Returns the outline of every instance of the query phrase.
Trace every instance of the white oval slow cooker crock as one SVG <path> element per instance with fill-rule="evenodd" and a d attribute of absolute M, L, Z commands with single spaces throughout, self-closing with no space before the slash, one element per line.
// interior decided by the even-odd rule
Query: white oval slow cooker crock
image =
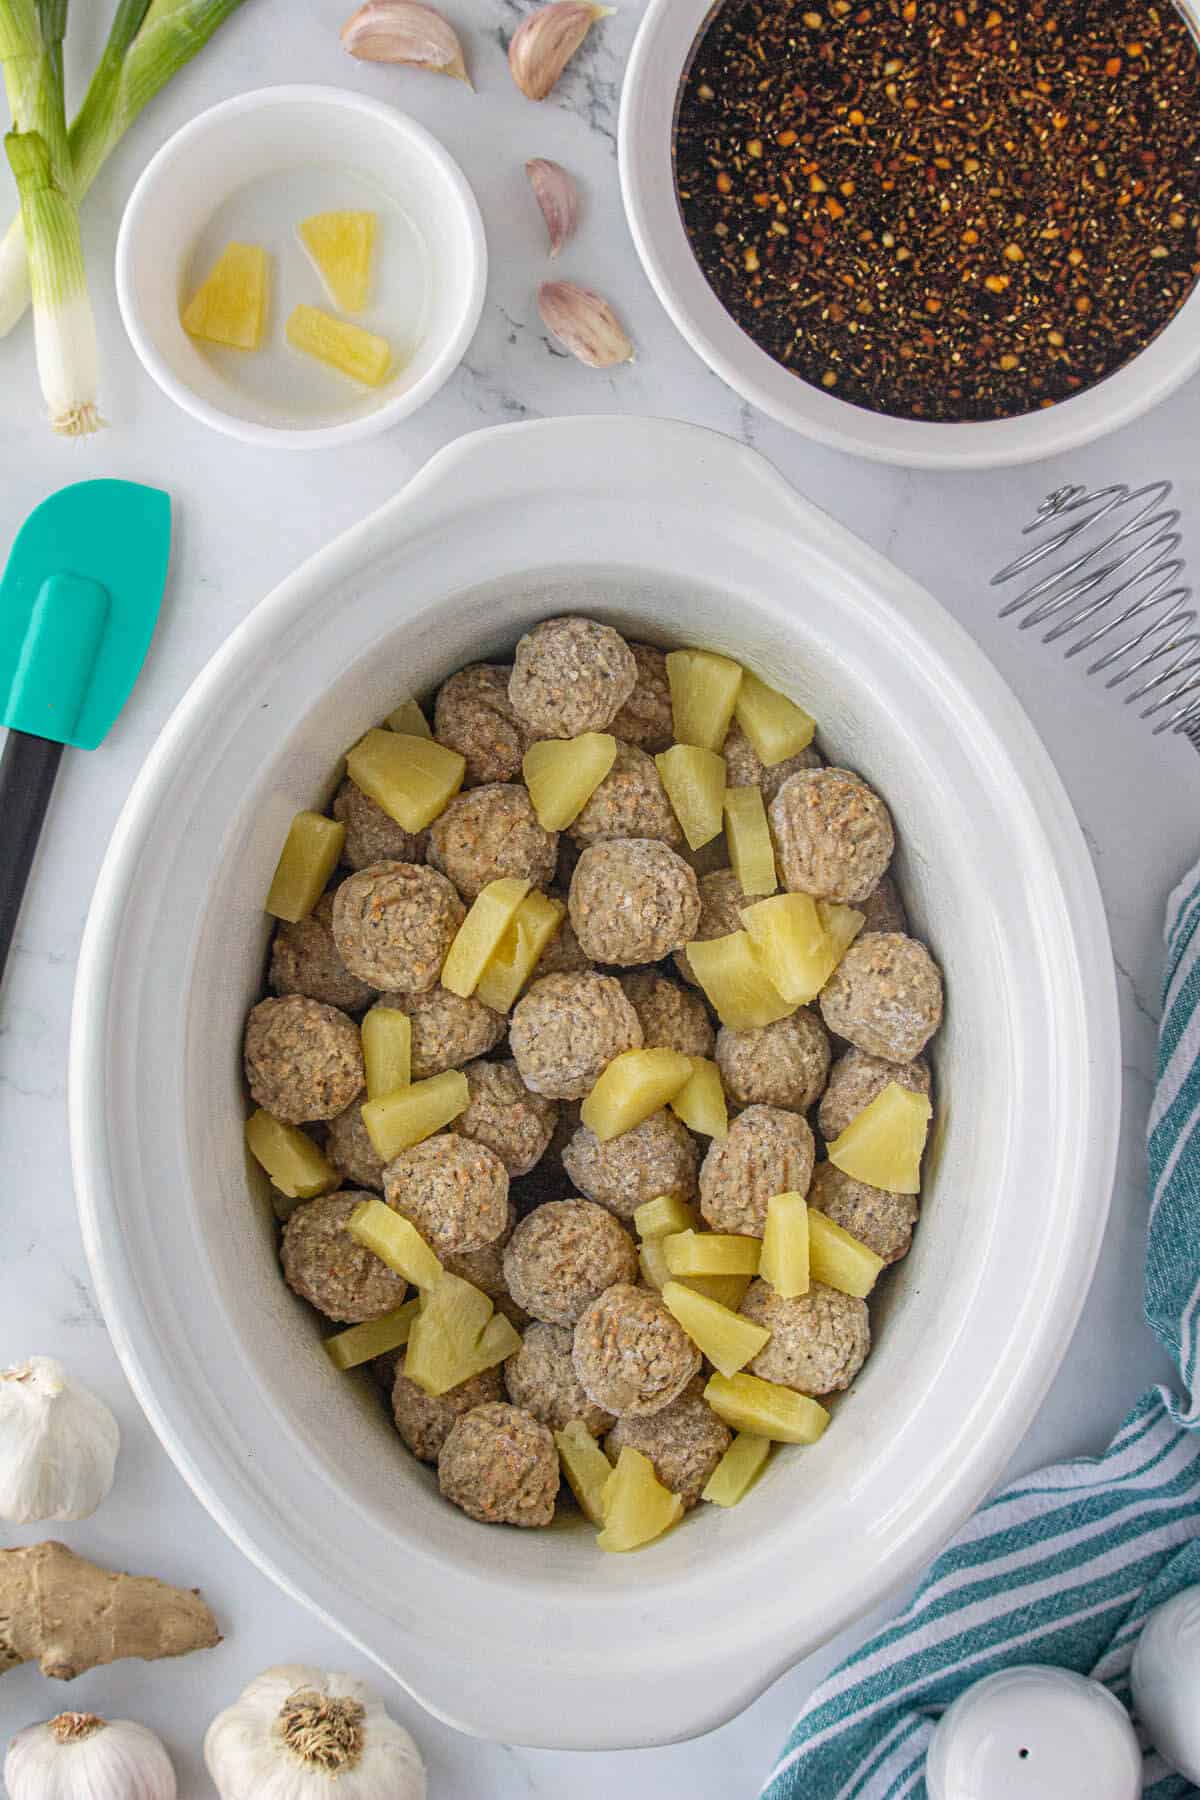
<path fill-rule="evenodd" d="M 556 1748 L 648 1745 L 698 1733 L 733 1715 L 787 1667 L 916 1571 L 996 1480 L 1058 1365 L 1084 1299 L 1107 1214 L 1119 1111 L 1118 1026 L 1107 931 L 1091 864 L 1065 794 L 1031 726 L 987 661 L 931 597 L 793 492 L 763 459 L 726 439 L 682 424 L 611 417 L 543 422 L 480 432 L 444 450 L 393 502 L 302 568 L 249 616 L 181 701 L 128 799 L 99 881 L 80 958 L 69 1085 L 74 1167 L 87 1252 L 114 1341 L 151 1423 L 195 1491 L 245 1552 L 440 1715 L 482 1736 Z M 814 711 L 826 749 L 884 790 L 900 828 L 899 872 L 917 931 L 943 962 L 950 1004 L 936 1059 L 940 1119 L 915 1247 L 874 1303 L 877 1348 L 819 1446 L 779 1453 L 753 1495 L 735 1511 L 703 1506 L 663 1542 L 634 1556 L 604 1556 L 578 1519 L 541 1533 L 479 1526 L 439 1499 L 433 1474 L 405 1453 L 366 1378 L 338 1376 L 320 1350 L 321 1325 L 280 1280 L 271 1208 L 242 1151 L 241 1025 L 262 984 L 269 925 L 260 908 L 291 814 L 327 803 L 342 752 L 406 694 L 426 692 L 464 662 L 505 656 L 531 621 L 568 610 L 597 615 L 638 639 L 707 645 L 735 656 Z"/>

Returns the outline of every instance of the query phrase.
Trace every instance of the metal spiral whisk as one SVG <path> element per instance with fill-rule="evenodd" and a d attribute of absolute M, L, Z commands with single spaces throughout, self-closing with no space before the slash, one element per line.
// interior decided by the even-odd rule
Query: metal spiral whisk
<path fill-rule="evenodd" d="M 1001 609 L 1001 618 L 1021 614 L 1020 629 L 1048 626 L 1042 642 L 1072 640 L 1064 655 L 1069 659 L 1100 650 L 1086 668 L 1089 675 L 1107 674 L 1108 689 L 1126 688 L 1125 703 L 1145 702 L 1141 717 L 1155 719 L 1154 733 L 1183 732 L 1200 750 L 1200 633 L 1191 587 L 1186 583 L 1179 509 L 1169 505 L 1173 484 L 1164 480 L 1135 489 L 1120 484 L 1090 492 L 1075 484 L 1061 487 L 1046 498 L 1023 535 L 1041 534 L 1036 544 L 993 577 L 993 587 L 1016 581 L 1053 559 L 1053 565 Z"/>

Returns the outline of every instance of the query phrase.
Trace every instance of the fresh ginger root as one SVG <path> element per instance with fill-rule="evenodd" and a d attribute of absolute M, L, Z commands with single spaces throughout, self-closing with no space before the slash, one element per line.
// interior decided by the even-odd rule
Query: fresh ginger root
<path fill-rule="evenodd" d="M 195 1590 L 178 1589 L 152 1578 L 109 1571 L 77 1556 L 62 1543 L 49 1541 L 31 1547 L 0 1551 L 0 1676 L 25 1662 L 36 1660 L 44 1676 L 67 1681 L 93 1668 L 125 1658 L 158 1659 L 216 1646 L 221 1640 L 214 1618 Z"/>

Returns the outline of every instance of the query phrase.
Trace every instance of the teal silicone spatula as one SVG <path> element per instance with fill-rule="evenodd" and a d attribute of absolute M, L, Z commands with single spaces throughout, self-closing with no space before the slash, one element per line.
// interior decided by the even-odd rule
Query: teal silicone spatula
<path fill-rule="evenodd" d="M 95 480 L 68 487 L 44 502 L 25 523 L 14 544 L 0 587 L 0 723 L 9 729 L 0 759 L 0 979 L 3 973 L 64 746 L 90 750 L 98 747 L 120 712 L 138 676 L 155 629 L 165 584 L 171 538 L 171 510 L 168 495 L 147 486 L 116 480 Z"/>

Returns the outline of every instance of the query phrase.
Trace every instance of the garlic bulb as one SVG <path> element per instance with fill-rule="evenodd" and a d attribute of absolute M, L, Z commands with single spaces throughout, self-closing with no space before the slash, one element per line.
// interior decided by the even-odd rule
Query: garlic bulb
<path fill-rule="evenodd" d="M 211 1723 L 204 1744 L 205 1763 L 221 1800 L 426 1800 L 425 1764 L 410 1734 L 391 1719 L 373 1690 L 350 1676 L 298 1665 L 285 1665 L 266 1671 L 247 1686 L 238 1700 Z"/>
<path fill-rule="evenodd" d="M 573 355 L 590 367 L 605 368 L 634 359 L 633 346 L 609 303 L 595 291 L 571 282 L 543 282 L 537 295 L 542 322 L 559 343 Z"/>
<path fill-rule="evenodd" d="M 446 19 L 435 9 L 416 0 L 367 0 L 342 27 L 341 40 L 346 50 L 359 60 L 407 65 L 448 75 L 471 86 L 458 36 Z"/>
<path fill-rule="evenodd" d="M 72 1379 L 60 1363 L 51 1358 L 35 1356 L 23 1364 L 0 1371 L 0 1518 L 16 1523 L 82 1519 L 93 1514 L 112 1488 L 119 1438 L 118 1424 L 107 1406 L 87 1388 Z"/>
<path fill-rule="evenodd" d="M 613 8 L 580 0 L 553 0 L 522 20 L 513 36 L 508 53 L 510 70 L 517 87 L 530 99 L 541 101 L 552 91 L 568 62 L 582 44 L 593 24 L 612 13 Z"/>
<path fill-rule="evenodd" d="M 549 257 L 554 258 L 576 230 L 578 211 L 578 195 L 575 181 L 560 164 L 549 159 L 535 158 L 526 161 L 525 170 L 546 225 L 549 239 Z"/>
<path fill-rule="evenodd" d="M 173 1767 L 161 1740 L 145 1726 L 126 1720 L 107 1722 L 96 1715 L 66 1712 L 45 1723 L 35 1724 L 15 1734 L 9 1745 L 2 1773 L 10 1800 L 176 1800 L 177 1788 Z"/>

